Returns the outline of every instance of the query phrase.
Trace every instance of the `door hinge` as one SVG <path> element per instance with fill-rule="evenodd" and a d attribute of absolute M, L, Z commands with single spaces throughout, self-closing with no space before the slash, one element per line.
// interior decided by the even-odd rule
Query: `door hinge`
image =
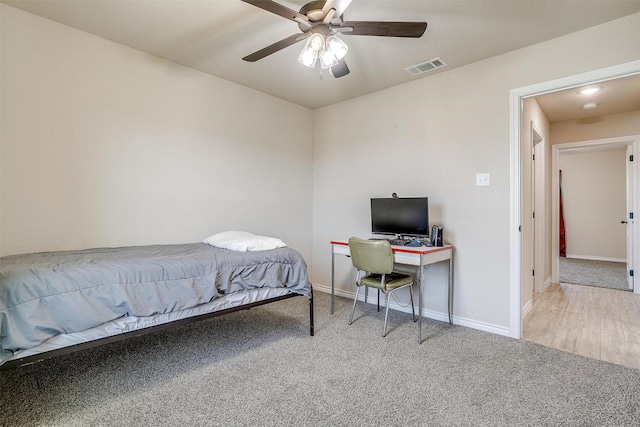
<path fill-rule="evenodd" d="M 532 160 L 535 161 L 535 154 L 532 155 Z"/>
<path fill-rule="evenodd" d="M 532 218 L 535 219 L 535 212 L 532 213 Z"/>
<path fill-rule="evenodd" d="M 532 276 L 535 276 L 535 270 L 532 270 Z"/>
<path fill-rule="evenodd" d="M 632 155 L 629 156 L 629 161 L 632 162 L 634 161 L 634 156 Z"/>
<path fill-rule="evenodd" d="M 629 273 L 632 278 L 634 275 L 634 270 L 630 270 Z"/>
<path fill-rule="evenodd" d="M 634 219 L 634 213 L 632 212 L 629 213 L 629 218 L 632 219 Z"/>

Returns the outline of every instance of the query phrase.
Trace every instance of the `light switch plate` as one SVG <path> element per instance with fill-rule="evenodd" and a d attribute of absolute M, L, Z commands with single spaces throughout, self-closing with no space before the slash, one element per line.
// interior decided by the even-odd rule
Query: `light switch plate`
<path fill-rule="evenodd" d="M 490 174 L 488 173 L 477 173 L 476 176 L 476 186 L 489 186 L 490 184 Z"/>

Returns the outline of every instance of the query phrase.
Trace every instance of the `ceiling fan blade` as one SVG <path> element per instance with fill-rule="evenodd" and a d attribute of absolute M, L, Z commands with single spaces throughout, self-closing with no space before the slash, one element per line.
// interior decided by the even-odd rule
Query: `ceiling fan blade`
<path fill-rule="evenodd" d="M 293 35 L 274 43 L 247 56 L 241 59 L 250 62 L 254 62 L 274 53 L 298 42 L 308 37 L 310 35 L 307 33 L 298 33 Z"/>
<path fill-rule="evenodd" d="M 427 22 L 388 22 L 366 21 L 346 21 L 338 28 L 352 28 L 352 31 L 339 31 L 345 35 L 358 35 L 377 36 L 400 37 L 420 38 L 424 33 L 427 26 Z"/>
<path fill-rule="evenodd" d="M 332 67 L 331 68 L 331 74 L 336 78 L 342 77 L 345 76 L 350 73 L 350 71 L 344 59 L 341 59 L 338 63 L 338 64 Z"/>
<path fill-rule="evenodd" d="M 290 20 L 297 22 L 304 21 L 308 23 L 309 22 L 307 16 L 303 15 L 296 11 L 288 8 L 274 1 L 270 0 L 241 0 L 247 3 L 267 11 L 278 15 Z"/>
<path fill-rule="evenodd" d="M 327 0 L 322 10 L 324 16 L 332 9 L 335 9 L 334 17 L 339 17 L 343 14 L 346 9 L 350 4 L 352 0 Z"/>

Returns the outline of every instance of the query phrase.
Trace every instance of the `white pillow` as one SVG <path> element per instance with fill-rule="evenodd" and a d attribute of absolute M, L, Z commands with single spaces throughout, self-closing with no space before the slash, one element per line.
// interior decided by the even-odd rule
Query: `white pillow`
<path fill-rule="evenodd" d="M 247 232 L 239 231 L 227 231 L 212 235 L 205 239 L 203 242 L 212 246 L 237 251 L 258 251 L 279 248 L 288 246 L 281 240 L 273 237 L 259 236 Z"/>

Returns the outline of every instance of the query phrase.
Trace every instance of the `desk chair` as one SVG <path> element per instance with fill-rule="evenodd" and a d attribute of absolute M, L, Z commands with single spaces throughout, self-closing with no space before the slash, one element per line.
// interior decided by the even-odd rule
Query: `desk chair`
<path fill-rule="evenodd" d="M 386 336 L 386 330 L 390 298 L 393 291 L 406 287 L 410 288 L 411 305 L 414 322 L 416 321 L 412 290 L 413 280 L 412 276 L 393 272 L 394 258 L 390 243 L 386 240 L 366 240 L 355 237 L 351 237 L 348 242 L 352 264 L 357 270 L 356 284 L 357 288 L 349 324 L 353 323 L 353 317 L 358 299 L 359 290 L 363 286 L 373 288 L 378 289 L 378 299 L 380 291 L 388 295 L 382 337 Z"/>

